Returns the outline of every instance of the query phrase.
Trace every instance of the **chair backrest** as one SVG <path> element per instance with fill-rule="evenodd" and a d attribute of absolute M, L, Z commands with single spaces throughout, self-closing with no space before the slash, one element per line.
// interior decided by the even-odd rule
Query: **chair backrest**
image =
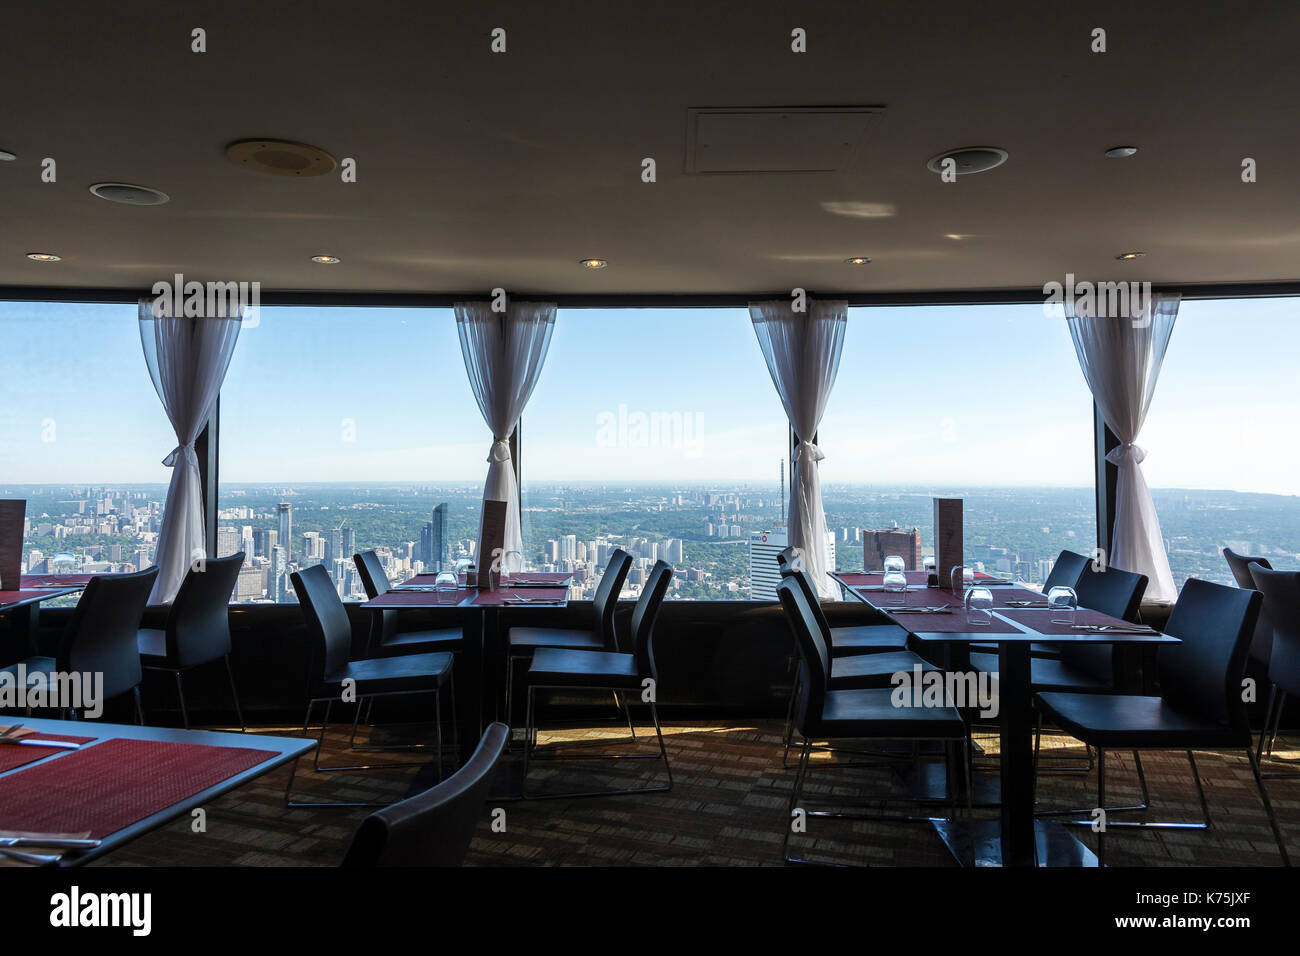
<path fill-rule="evenodd" d="M 1161 647 L 1158 657 L 1160 692 L 1165 699 L 1181 710 L 1249 732 L 1242 687 L 1248 642 L 1254 630 L 1262 600 L 1258 592 L 1219 585 L 1197 579 L 1188 579 L 1165 627 L 1165 632 L 1182 640 L 1181 644 Z"/>
<path fill-rule="evenodd" d="M 373 599 L 389 591 L 391 587 L 391 583 L 375 550 L 371 550 L 354 554 L 354 562 L 368 598 Z"/>
<path fill-rule="evenodd" d="M 788 576 L 778 583 L 777 592 L 795 639 L 800 658 L 800 676 L 802 687 L 796 718 L 798 726 L 804 727 L 807 713 L 820 714 L 829 684 L 831 667 L 831 656 L 828 643 L 822 636 L 811 604 L 794 576 Z"/>
<path fill-rule="evenodd" d="M 656 621 L 674 572 L 669 564 L 660 559 L 653 567 L 643 587 L 632 614 L 630 627 L 639 675 L 652 678 L 657 682 L 658 676 L 654 658 L 652 642 Z"/>
<path fill-rule="evenodd" d="M 56 665 L 60 671 L 103 673 L 103 698 L 110 698 L 131 690 L 141 684 L 142 674 L 138 637 L 142 617 L 158 573 L 157 566 L 135 573 L 98 575 L 91 578 L 79 599 L 62 637 L 56 656 Z"/>
<path fill-rule="evenodd" d="M 356 832 L 341 863 L 345 868 L 410 866 L 445 867 L 462 865 L 487 799 L 494 769 L 507 744 L 509 729 L 504 723 L 496 722 L 488 726 L 469 761 L 448 779 L 415 796 L 373 813 L 364 820 Z"/>
<path fill-rule="evenodd" d="M 1256 564 L 1267 570 L 1271 570 L 1271 564 L 1266 558 L 1241 555 L 1225 547 L 1223 554 L 1238 587 L 1254 590 L 1255 586 L 1250 565 Z M 1261 612 L 1254 636 L 1250 644 L 1249 656 L 1267 665 L 1270 661 L 1270 655 L 1274 642 L 1275 625 L 1271 622 L 1267 601 Z"/>
<path fill-rule="evenodd" d="M 777 553 L 776 560 L 780 572 L 783 576 L 794 570 L 797 563 L 795 558 L 797 549 L 793 546 L 789 546 Z"/>
<path fill-rule="evenodd" d="M 1260 563 L 1251 567 L 1253 585 L 1263 595 L 1263 606 L 1260 617 L 1269 619 L 1272 632 L 1271 653 L 1268 658 L 1268 677 L 1289 694 L 1300 694 L 1300 572 L 1272 570 Z"/>
<path fill-rule="evenodd" d="M 232 556 L 206 559 L 199 569 L 192 566 L 183 580 L 171 607 L 166 624 L 166 647 L 168 661 L 180 667 L 194 666 L 224 657 L 230 652 L 229 601 L 245 559 L 245 552 L 239 552 Z"/>
<path fill-rule="evenodd" d="M 1051 587 L 1064 586 L 1075 588 L 1082 573 L 1090 565 L 1090 559 L 1083 555 L 1067 550 L 1062 550 L 1058 556 L 1052 570 L 1043 585 L 1044 595 Z"/>
<path fill-rule="evenodd" d="M 829 647 L 831 641 L 829 624 L 822 610 L 819 599 L 806 572 L 799 570 L 794 570 L 793 566 L 788 566 L 788 570 L 783 570 L 781 578 L 795 581 L 802 593 L 821 634 L 823 639 Z"/>
<path fill-rule="evenodd" d="M 593 600 L 594 623 L 593 630 L 602 637 L 606 647 L 612 650 L 619 650 L 620 646 L 617 638 L 615 621 L 618 599 L 632 565 L 632 557 L 622 549 L 616 549 L 610 556 L 595 593 Z"/>
<path fill-rule="evenodd" d="M 315 565 L 291 574 L 291 581 L 306 619 L 309 631 L 321 644 L 323 651 L 320 663 L 313 676 L 316 684 L 329 680 L 341 673 L 351 657 L 352 633 L 349 618 L 333 583 L 323 565 Z"/>
<path fill-rule="evenodd" d="M 1148 576 L 1111 567 L 1098 571 L 1094 562 L 1089 561 L 1074 587 L 1078 597 L 1079 605 L 1133 623 L 1138 621 L 1141 602 L 1148 584 Z"/>

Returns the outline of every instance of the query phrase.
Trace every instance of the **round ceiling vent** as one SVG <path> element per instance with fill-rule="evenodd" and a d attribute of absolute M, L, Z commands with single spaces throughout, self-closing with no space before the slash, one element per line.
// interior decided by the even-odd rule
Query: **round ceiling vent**
<path fill-rule="evenodd" d="M 226 155 L 232 162 L 254 171 L 281 176 L 311 177 L 325 175 L 336 168 L 337 162 L 333 156 L 316 147 L 300 143 L 267 139 L 253 139 L 231 143 L 226 150 Z"/>
<path fill-rule="evenodd" d="M 927 162 L 927 168 L 936 173 L 943 173 L 943 160 L 952 159 L 955 163 L 955 174 L 965 175 L 983 172 L 1004 164 L 1008 157 L 1007 151 L 996 147 L 969 147 L 945 152 L 934 157 Z"/>
<path fill-rule="evenodd" d="M 121 183 L 98 183 L 89 187 L 89 191 L 100 198 L 113 202 L 141 206 L 158 205 L 168 202 L 170 197 L 159 190 L 137 185 Z"/>

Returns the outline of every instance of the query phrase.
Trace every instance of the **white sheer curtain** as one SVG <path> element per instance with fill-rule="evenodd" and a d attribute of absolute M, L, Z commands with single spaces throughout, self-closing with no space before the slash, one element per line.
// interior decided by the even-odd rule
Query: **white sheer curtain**
<path fill-rule="evenodd" d="M 797 441 L 793 464 L 793 490 L 789 512 L 787 544 L 797 548 L 805 569 L 823 600 L 838 597 L 838 589 L 830 578 L 827 563 L 827 532 L 820 486 L 818 463 L 825 456 L 813 441 L 836 377 L 847 323 L 847 301 L 807 301 L 808 312 L 794 312 L 789 299 L 749 304 L 753 326 L 769 371 Z"/>
<path fill-rule="evenodd" d="M 1177 316 L 1181 296 L 1174 294 L 1152 295 L 1141 317 L 1101 317 L 1067 312 L 1066 319 L 1085 378 L 1105 422 L 1121 443 L 1107 455 L 1107 460 L 1118 467 L 1115 523 L 1108 563 L 1120 569 L 1148 575 L 1149 581 L 1144 602 L 1173 603 L 1177 595 L 1154 504 L 1140 465 L 1147 453 L 1136 444 L 1148 411 Z"/>
<path fill-rule="evenodd" d="M 463 356 L 472 390 L 494 440 L 488 457 L 489 467 L 484 488 L 484 499 L 507 501 L 507 520 L 503 550 L 523 552 L 519 510 L 519 491 L 508 442 L 539 378 L 554 327 L 556 307 L 554 303 L 510 303 L 504 313 L 493 312 L 489 302 L 461 302 L 454 307 Z M 480 564 L 487 559 L 479 555 Z"/>
<path fill-rule="evenodd" d="M 226 373 L 240 331 L 243 310 L 235 307 L 231 316 L 156 316 L 153 310 L 154 298 L 139 300 L 139 325 L 144 356 L 154 385 L 179 443 L 162 462 L 173 469 L 154 561 L 160 570 L 150 597 L 150 604 L 170 604 L 192 562 L 206 555 L 201 483 L 195 441 L 208 420 Z"/>

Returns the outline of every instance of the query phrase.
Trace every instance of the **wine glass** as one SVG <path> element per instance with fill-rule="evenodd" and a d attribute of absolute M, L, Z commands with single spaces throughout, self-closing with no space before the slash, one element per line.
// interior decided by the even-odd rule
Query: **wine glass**
<path fill-rule="evenodd" d="M 1066 586 L 1053 586 L 1048 593 L 1047 600 L 1050 611 L 1050 622 L 1054 624 L 1069 625 L 1074 624 L 1078 603 L 1077 594 L 1073 588 Z"/>
<path fill-rule="evenodd" d="M 964 601 L 968 626 L 991 626 L 993 621 L 993 611 L 994 601 L 992 591 L 986 587 L 973 587 L 966 591 Z"/>

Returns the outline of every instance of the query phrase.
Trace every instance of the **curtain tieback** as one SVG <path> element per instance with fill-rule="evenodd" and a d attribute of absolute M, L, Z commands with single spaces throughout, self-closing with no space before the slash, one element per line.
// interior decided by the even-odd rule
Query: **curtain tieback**
<path fill-rule="evenodd" d="M 496 439 L 492 444 L 489 455 L 486 460 L 490 463 L 496 463 L 509 461 L 511 457 L 509 442 L 507 439 Z"/>
<path fill-rule="evenodd" d="M 1132 442 L 1123 442 L 1109 452 L 1106 456 L 1107 461 L 1118 466 L 1125 463 L 1140 464 L 1146 457 L 1146 451 Z"/>
<path fill-rule="evenodd" d="M 187 459 L 192 459 L 197 465 L 197 457 L 194 442 L 190 442 L 185 444 L 177 446 L 162 460 L 162 464 L 167 467 L 174 467 L 183 455 Z"/>
<path fill-rule="evenodd" d="M 807 461 L 816 462 L 824 460 L 825 455 L 815 443 L 811 441 L 800 441 L 797 447 L 795 455 L 795 462 Z"/>

